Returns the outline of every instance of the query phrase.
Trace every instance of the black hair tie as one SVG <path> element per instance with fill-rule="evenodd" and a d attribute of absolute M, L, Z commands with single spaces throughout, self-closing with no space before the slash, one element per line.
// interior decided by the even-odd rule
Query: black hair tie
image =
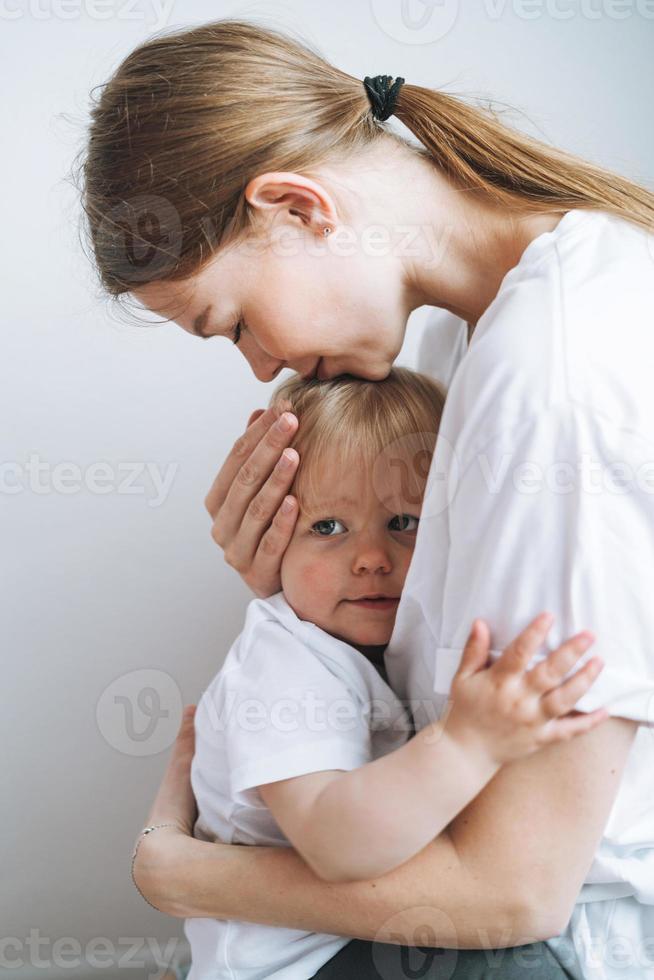
<path fill-rule="evenodd" d="M 405 79 L 398 76 L 391 85 L 392 76 L 384 75 L 372 77 L 366 76 L 363 83 L 371 105 L 373 117 L 381 121 L 387 120 L 394 112 L 398 94 Z"/>

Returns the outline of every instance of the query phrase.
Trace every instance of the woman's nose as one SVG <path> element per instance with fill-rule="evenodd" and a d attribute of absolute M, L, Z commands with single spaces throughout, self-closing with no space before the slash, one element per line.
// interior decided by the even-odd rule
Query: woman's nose
<path fill-rule="evenodd" d="M 257 352 L 243 352 L 257 380 L 264 382 L 269 382 L 274 378 L 285 365 L 285 361 L 275 358 L 263 353 Z"/>

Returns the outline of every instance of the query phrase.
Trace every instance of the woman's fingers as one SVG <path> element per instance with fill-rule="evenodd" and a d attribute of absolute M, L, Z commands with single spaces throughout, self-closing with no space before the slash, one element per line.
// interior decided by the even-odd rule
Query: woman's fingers
<path fill-rule="evenodd" d="M 553 621 L 553 615 L 545 612 L 536 617 L 512 642 L 495 662 L 491 668 L 497 676 L 505 674 L 522 674 L 533 656 L 544 642 Z"/>
<path fill-rule="evenodd" d="M 213 538 L 225 551 L 226 560 L 238 570 L 249 567 L 257 550 L 263 533 L 271 521 L 293 481 L 299 458 L 295 450 L 286 448 L 297 430 L 297 418 L 285 413 L 272 424 L 269 416 L 264 426 L 263 434 L 252 448 L 250 434 L 257 435 L 266 413 L 254 422 L 234 446 L 205 502 L 210 512 L 223 493 L 222 484 L 234 470 L 235 460 L 240 462 L 219 506 L 214 511 Z M 288 431 L 283 428 L 284 424 L 290 424 Z"/>
<path fill-rule="evenodd" d="M 273 406 L 263 411 L 261 415 L 253 421 L 251 416 L 246 430 L 235 442 L 228 456 L 216 477 L 205 499 L 205 506 L 214 520 L 222 507 L 238 473 L 249 459 L 262 440 L 267 437 L 283 412 L 279 406 Z M 271 448 L 273 455 L 263 479 L 270 473 L 281 452 L 291 440 L 294 430 L 293 428 L 286 438 L 279 438 L 287 434 L 276 430 Z M 263 461 L 260 457 L 256 464 L 261 466 Z"/>
<path fill-rule="evenodd" d="M 266 409 L 257 409 L 251 413 L 248 419 L 247 426 L 248 427 L 253 424 L 253 422 L 257 420 L 261 415 L 265 413 Z"/>
<path fill-rule="evenodd" d="M 597 657 L 593 657 L 568 680 L 542 697 L 540 701 L 542 712 L 549 718 L 559 717 L 566 714 L 572 710 L 577 702 L 592 685 L 604 667 L 603 661 Z"/>
<path fill-rule="evenodd" d="M 285 496 L 277 511 L 270 526 L 265 532 L 260 541 L 256 555 L 257 581 L 249 583 L 256 593 L 264 597 L 281 589 L 280 572 L 282 558 L 293 534 L 299 511 L 296 500 L 291 496 Z M 278 582 L 279 587 L 275 588 L 274 582 Z M 262 588 L 257 583 L 264 583 Z"/>
<path fill-rule="evenodd" d="M 257 561 L 257 578 L 263 579 L 263 566 L 277 555 L 278 559 L 276 573 L 279 574 L 279 560 L 284 551 L 279 552 L 283 537 L 292 530 L 297 512 L 294 499 L 291 512 L 287 510 L 282 513 L 281 509 L 289 488 L 294 478 L 300 458 L 296 450 L 285 448 L 265 483 L 248 504 L 241 518 L 239 526 L 225 547 L 225 560 L 238 571 L 245 573 Z M 227 518 L 233 498 L 236 507 L 239 482 L 237 478 L 225 502 L 224 511 Z M 265 546 L 263 539 L 278 514 L 277 523 Z M 289 527 L 289 517 L 293 517 L 293 524 Z"/>

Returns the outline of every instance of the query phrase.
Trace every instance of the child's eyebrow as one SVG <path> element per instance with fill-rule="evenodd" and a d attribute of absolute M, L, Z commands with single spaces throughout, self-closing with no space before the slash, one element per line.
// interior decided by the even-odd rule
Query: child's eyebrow
<path fill-rule="evenodd" d="M 362 501 L 346 496 L 338 496 L 338 497 L 312 502 L 304 508 L 305 512 L 310 513 L 325 512 L 330 509 L 346 504 L 352 506 L 357 506 Z M 402 505 L 402 501 L 398 499 L 398 493 L 386 495 L 380 502 L 392 511 L 397 505 Z M 407 506 L 411 506 L 407 501 Z"/>
<path fill-rule="evenodd" d="M 355 507 L 360 502 L 348 496 L 340 496 L 335 498 L 331 498 L 323 500 L 313 501 L 304 509 L 306 509 L 312 512 L 324 511 L 343 504 L 347 504 Z"/>

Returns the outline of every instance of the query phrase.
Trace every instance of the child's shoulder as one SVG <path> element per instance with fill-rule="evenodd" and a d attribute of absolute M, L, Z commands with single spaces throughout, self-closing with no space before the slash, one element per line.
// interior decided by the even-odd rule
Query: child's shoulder
<path fill-rule="evenodd" d="M 260 690 L 263 684 L 273 676 L 279 677 L 288 665 L 300 672 L 302 663 L 315 659 L 311 648 L 302 638 L 302 623 L 287 602 L 282 591 L 270 597 L 253 599 L 247 606 L 243 629 L 232 644 L 211 686 L 215 689 L 222 687 L 247 686 L 250 681 Z"/>

